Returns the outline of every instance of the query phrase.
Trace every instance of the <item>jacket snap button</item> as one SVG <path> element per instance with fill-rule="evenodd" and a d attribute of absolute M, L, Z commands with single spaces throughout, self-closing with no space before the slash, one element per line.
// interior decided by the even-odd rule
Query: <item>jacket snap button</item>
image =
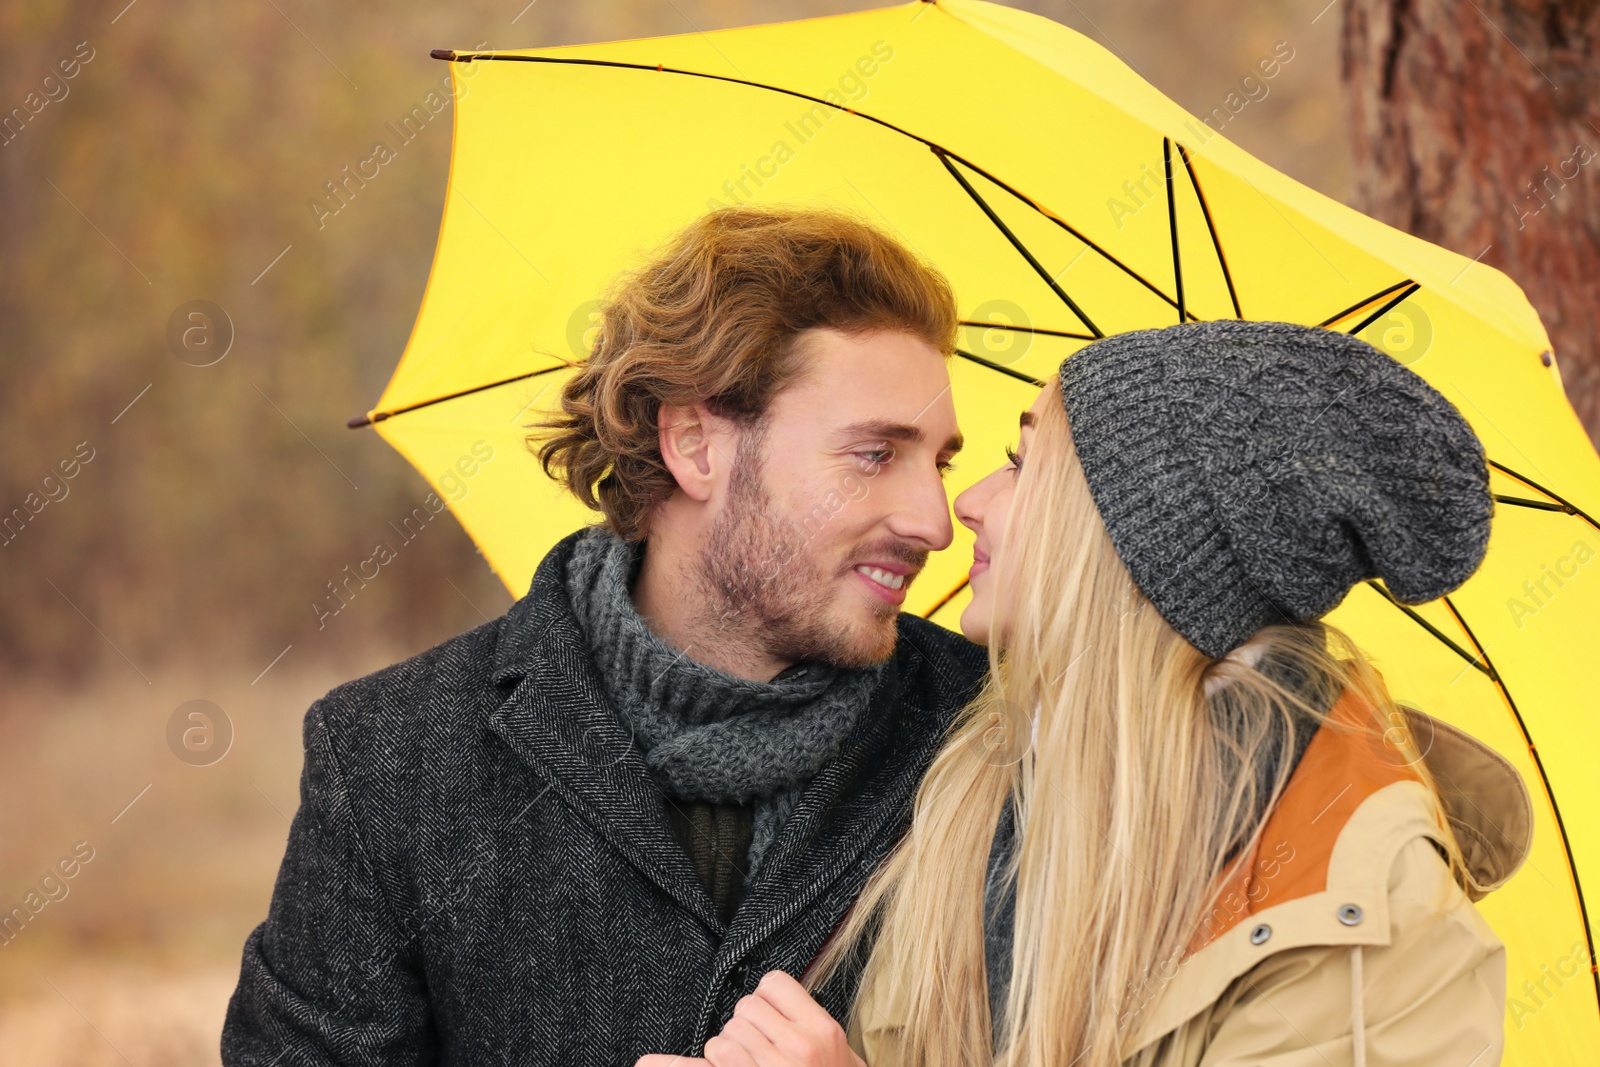
<path fill-rule="evenodd" d="M 1355 926 L 1362 922 L 1364 915 L 1363 909 L 1359 906 L 1354 904 L 1345 904 L 1338 909 L 1337 914 L 1339 921 L 1346 926 Z"/>
<path fill-rule="evenodd" d="M 1260 945 L 1267 941 L 1271 935 L 1271 929 L 1270 925 L 1264 923 L 1256 925 L 1250 932 L 1250 942 L 1254 945 Z"/>

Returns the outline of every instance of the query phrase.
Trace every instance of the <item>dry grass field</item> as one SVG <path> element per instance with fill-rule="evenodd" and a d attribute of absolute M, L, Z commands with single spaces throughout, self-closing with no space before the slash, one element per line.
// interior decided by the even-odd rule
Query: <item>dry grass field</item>
<path fill-rule="evenodd" d="M 72 691 L 14 682 L 0 719 L 0 906 L 30 915 L 19 930 L 14 916 L 0 951 L 0 1065 L 200 1067 L 219 1064 L 218 1035 L 245 936 L 264 916 L 298 794 L 301 720 L 308 705 L 334 685 L 403 656 L 376 653 L 344 668 L 272 669 L 252 687 L 249 668 L 211 667 L 161 673 L 146 687 L 132 671 L 99 677 Z M 167 745 L 166 723 L 176 708 L 197 697 L 217 704 L 233 726 L 232 746 L 214 764 L 198 766 L 182 761 Z M 59 875 L 63 858 L 75 873 Z"/>

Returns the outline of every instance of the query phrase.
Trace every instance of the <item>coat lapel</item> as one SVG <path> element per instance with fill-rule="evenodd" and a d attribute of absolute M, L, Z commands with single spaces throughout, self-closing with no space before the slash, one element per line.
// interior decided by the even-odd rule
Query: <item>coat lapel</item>
<path fill-rule="evenodd" d="M 882 855 L 903 828 L 899 816 L 909 813 L 911 798 L 950 717 L 904 700 L 908 687 L 914 683 L 918 658 L 903 621 L 895 657 L 871 696 L 869 707 L 839 753 L 812 779 L 790 818 L 784 824 L 735 915 L 719 954 L 719 962 L 730 965 L 806 908 L 871 849 Z"/>
<path fill-rule="evenodd" d="M 878 834 L 889 830 L 883 823 L 884 783 L 872 781 L 871 765 L 881 760 L 898 700 L 899 683 L 896 670 L 888 669 L 872 695 L 870 706 L 837 755 L 811 779 L 790 817 L 785 821 L 735 915 L 720 953 L 732 962 L 776 928 L 778 919 L 808 906 L 828 884 L 845 871 Z"/>
<path fill-rule="evenodd" d="M 725 930 L 713 904 L 672 832 L 664 801 L 620 716 L 607 703 L 588 653 L 587 644 L 560 579 L 580 529 L 556 544 L 539 565 L 529 592 L 501 620 L 494 678 L 497 684 L 516 684 L 511 693 L 489 716 L 488 725 L 571 807 L 578 812 L 621 855 L 678 904 L 719 935 Z"/>

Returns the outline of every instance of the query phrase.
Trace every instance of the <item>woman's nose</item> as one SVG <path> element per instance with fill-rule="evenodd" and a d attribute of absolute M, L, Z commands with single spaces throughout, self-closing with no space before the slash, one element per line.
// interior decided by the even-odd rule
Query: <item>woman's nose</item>
<path fill-rule="evenodd" d="M 953 504 L 954 513 L 959 521 L 973 531 L 977 532 L 982 523 L 982 494 L 989 479 L 985 478 L 958 494 Z"/>

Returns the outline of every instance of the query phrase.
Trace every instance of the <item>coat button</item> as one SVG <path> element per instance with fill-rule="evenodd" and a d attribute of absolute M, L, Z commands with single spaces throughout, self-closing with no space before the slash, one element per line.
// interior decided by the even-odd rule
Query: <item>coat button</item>
<path fill-rule="evenodd" d="M 1355 904 L 1345 904 L 1338 909 L 1337 916 L 1340 922 L 1347 926 L 1355 926 L 1361 923 L 1364 917 L 1363 909 Z"/>
<path fill-rule="evenodd" d="M 1260 945 L 1266 942 L 1271 936 L 1271 927 L 1267 924 L 1263 923 L 1255 926 L 1250 933 L 1250 942 L 1254 945 Z"/>

